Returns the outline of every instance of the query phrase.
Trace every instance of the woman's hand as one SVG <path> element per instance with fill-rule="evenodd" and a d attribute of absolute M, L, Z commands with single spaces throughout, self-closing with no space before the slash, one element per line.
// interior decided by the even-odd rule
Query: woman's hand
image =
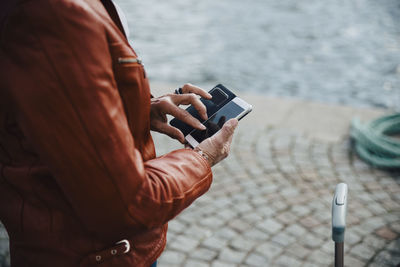
<path fill-rule="evenodd" d="M 156 98 L 152 98 L 151 101 L 150 122 L 151 130 L 159 132 L 167 135 L 184 143 L 185 141 L 183 133 L 178 129 L 168 124 L 167 114 L 171 115 L 193 127 L 200 130 L 204 130 L 205 126 L 201 124 L 198 120 L 185 110 L 178 107 L 180 104 L 188 105 L 190 104 L 194 106 L 202 118 L 205 120 L 207 119 L 207 113 L 206 108 L 202 102 L 200 101 L 198 96 L 208 99 L 212 99 L 212 96 L 201 88 L 186 83 L 182 88 L 182 94 L 169 94 Z"/>
<path fill-rule="evenodd" d="M 213 166 L 222 160 L 227 157 L 230 151 L 230 146 L 232 141 L 233 135 L 238 123 L 238 119 L 231 119 L 226 122 L 223 126 L 216 134 L 211 137 L 206 139 L 199 144 L 195 149 L 201 150 L 203 154 L 205 154 L 210 166 Z"/>

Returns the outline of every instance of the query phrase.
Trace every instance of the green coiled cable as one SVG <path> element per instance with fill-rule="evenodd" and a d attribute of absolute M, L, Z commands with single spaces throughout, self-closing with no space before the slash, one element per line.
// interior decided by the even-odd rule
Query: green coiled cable
<path fill-rule="evenodd" d="M 396 169 L 400 169 L 400 139 L 393 136 L 400 134 L 400 112 L 392 115 L 383 116 L 368 123 L 362 124 L 359 119 L 353 119 L 351 126 L 350 136 L 354 141 L 354 147 L 359 157 L 371 165 L 378 168 L 394 170 Z"/>

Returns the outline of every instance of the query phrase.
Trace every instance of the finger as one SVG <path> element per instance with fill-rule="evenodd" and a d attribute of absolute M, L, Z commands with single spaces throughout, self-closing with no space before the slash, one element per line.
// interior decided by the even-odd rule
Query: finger
<path fill-rule="evenodd" d="M 199 87 L 193 85 L 189 83 L 186 83 L 182 88 L 182 93 L 193 93 L 202 97 L 206 99 L 210 99 L 212 98 L 211 94 L 210 94 L 203 89 Z"/>
<path fill-rule="evenodd" d="M 231 140 L 233 136 L 233 134 L 238 124 L 238 120 L 235 118 L 228 120 L 223 126 L 219 132 L 217 133 L 215 138 L 219 139 L 223 142 Z"/>
<path fill-rule="evenodd" d="M 172 138 L 177 140 L 183 144 L 185 143 L 185 139 L 183 134 L 180 130 L 165 123 L 162 123 L 158 125 L 158 131 L 167 135 L 171 137 Z"/>
<path fill-rule="evenodd" d="M 202 103 L 196 95 L 192 93 L 189 94 L 177 95 L 175 95 L 171 96 L 173 102 L 177 105 L 178 105 L 182 104 L 187 105 L 191 104 L 198 112 L 202 119 L 204 120 L 208 119 L 206 106 Z"/>
<path fill-rule="evenodd" d="M 206 128 L 201 122 L 194 117 L 188 112 L 187 111 L 182 109 L 175 105 L 171 104 L 172 105 L 169 105 L 167 110 L 165 110 L 167 113 L 171 115 L 189 125 L 193 127 L 194 128 L 201 130 L 205 130 Z"/>

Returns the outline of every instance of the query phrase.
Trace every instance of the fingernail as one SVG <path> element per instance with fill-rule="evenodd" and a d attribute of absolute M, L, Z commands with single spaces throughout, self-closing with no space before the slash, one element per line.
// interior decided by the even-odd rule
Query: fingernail
<path fill-rule="evenodd" d="M 206 125 L 205 127 L 202 123 L 201 126 L 200 126 L 202 130 L 206 130 Z"/>
<path fill-rule="evenodd" d="M 238 120 L 236 119 L 232 119 L 230 123 L 231 125 L 231 127 L 236 127 L 238 124 Z"/>
<path fill-rule="evenodd" d="M 238 124 L 238 120 L 236 119 L 233 120 L 234 127 L 236 127 Z"/>
<path fill-rule="evenodd" d="M 229 121 L 229 125 L 226 126 L 232 130 L 232 131 L 235 130 L 238 124 L 238 120 L 234 119 L 233 119 Z"/>
<path fill-rule="evenodd" d="M 208 93 L 207 94 L 209 98 L 212 98 L 212 95 Z"/>

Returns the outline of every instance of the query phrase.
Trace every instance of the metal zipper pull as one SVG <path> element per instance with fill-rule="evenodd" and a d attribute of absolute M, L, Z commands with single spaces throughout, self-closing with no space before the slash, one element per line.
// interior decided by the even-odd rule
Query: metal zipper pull
<path fill-rule="evenodd" d="M 122 64 L 125 63 L 137 63 L 141 65 L 143 65 L 142 62 L 142 60 L 138 58 L 124 58 L 120 57 L 119 59 L 118 57 L 118 63 Z"/>
<path fill-rule="evenodd" d="M 122 57 L 118 58 L 118 60 L 119 65 L 120 64 L 131 63 L 136 63 L 140 64 L 143 68 L 143 73 L 145 79 L 147 75 L 146 73 L 146 69 L 145 71 L 144 66 L 141 59 L 132 57 L 127 58 L 129 57 Z"/>

